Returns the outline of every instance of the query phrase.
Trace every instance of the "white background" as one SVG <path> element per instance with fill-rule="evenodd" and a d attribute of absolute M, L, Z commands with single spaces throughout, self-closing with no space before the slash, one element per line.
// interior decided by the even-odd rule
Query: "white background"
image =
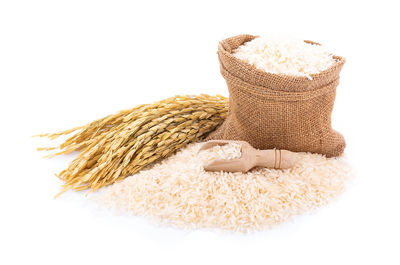
<path fill-rule="evenodd" d="M 399 9 L 394 1 L 213 1 L 74 1 L 24 1 L 0 1 L 0 73 L 1 111 L 0 264 L 281 264 L 400 264 L 399 197 L 400 182 L 399 163 L 399 70 Z M 148 103 L 178 94 L 196 94 L 203 93 L 228 95 L 224 80 L 220 75 L 216 52 L 218 41 L 237 34 L 246 33 L 261 35 L 271 32 L 287 34 L 320 42 L 348 60 L 342 72 L 333 118 L 333 127 L 344 134 L 348 145 L 346 153 L 357 173 L 356 181 L 338 201 L 312 215 L 299 217 L 277 229 L 246 235 L 229 234 L 212 231 L 183 231 L 171 228 L 161 228 L 142 218 L 117 216 L 96 209 L 82 193 L 69 192 L 58 199 L 52 199 L 62 184 L 53 174 L 65 168 L 74 156 L 44 160 L 34 148 L 53 143 L 31 138 L 33 134 L 67 129 L 141 103 Z"/>

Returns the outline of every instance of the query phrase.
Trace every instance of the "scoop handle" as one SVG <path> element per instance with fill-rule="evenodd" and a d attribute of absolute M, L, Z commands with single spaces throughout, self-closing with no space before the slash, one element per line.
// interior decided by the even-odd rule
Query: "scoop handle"
<path fill-rule="evenodd" d="M 257 150 L 256 155 L 256 165 L 262 167 L 272 168 L 277 169 L 285 169 L 293 167 L 297 160 L 297 154 L 293 152 L 285 150 L 275 149 L 270 149 L 266 150 Z"/>

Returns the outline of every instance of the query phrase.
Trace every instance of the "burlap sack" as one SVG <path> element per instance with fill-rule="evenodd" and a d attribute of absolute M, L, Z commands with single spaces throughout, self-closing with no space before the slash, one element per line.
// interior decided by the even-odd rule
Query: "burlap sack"
<path fill-rule="evenodd" d="M 228 116 L 222 125 L 206 139 L 209 140 L 216 139 L 239 140 L 247 141 L 257 149 L 269 149 L 273 148 L 284 149 L 297 152 L 308 152 L 324 154 L 328 157 L 341 155 L 345 147 L 345 141 L 342 135 L 331 128 L 331 113 L 333 108 L 336 92 L 336 88 L 339 82 L 339 74 L 345 61 L 343 57 L 335 56 L 336 64 L 330 68 L 318 74 L 311 75 L 313 79 L 273 74 L 257 69 L 249 64 L 234 57 L 231 52 L 242 44 L 255 38 L 257 36 L 247 35 L 239 35 L 219 42 L 218 53 L 221 72 L 227 83 L 230 95 Z"/>

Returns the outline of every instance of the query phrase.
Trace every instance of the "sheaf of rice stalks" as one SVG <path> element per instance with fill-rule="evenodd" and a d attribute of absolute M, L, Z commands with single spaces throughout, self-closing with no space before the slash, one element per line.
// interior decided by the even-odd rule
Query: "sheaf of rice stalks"
<path fill-rule="evenodd" d="M 44 148 L 38 148 L 38 150 L 55 150 L 59 147 L 60 151 L 46 157 L 52 157 L 77 151 L 81 151 L 78 157 L 72 161 L 68 167 L 56 176 L 65 181 L 62 190 L 57 196 L 70 189 L 79 190 L 91 189 L 93 191 L 122 179 L 137 172 L 156 161 L 169 156 L 189 143 L 199 141 L 205 137 L 225 120 L 228 109 L 228 99 L 222 96 L 211 96 L 202 94 L 197 96 L 176 96 L 151 104 L 144 104 L 94 121 L 86 125 L 52 134 L 42 134 L 37 136 L 54 139 L 62 135 L 75 133 L 58 147 Z"/>

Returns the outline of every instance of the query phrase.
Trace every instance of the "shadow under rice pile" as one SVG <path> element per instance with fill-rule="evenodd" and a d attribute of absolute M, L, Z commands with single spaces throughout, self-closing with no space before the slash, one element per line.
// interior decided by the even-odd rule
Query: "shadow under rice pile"
<path fill-rule="evenodd" d="M 203 143 L 192 143 L 174 155 L 156 164 L 150 168 L 137 173 L 96 193 L 93 199 L 101 205 L 110 208 L 118 213 L 126 214 L 143 215 L 158 222 L 183 228 L 216 228 L 241 232 L 259 230 L 280 224 L 296 215 L 306 213 L 326 204 L 344 191 L 347 182 L 351 179 L 352 171 L 343 157 L 333 158 L 327 158 L 323 155 L 307 153 L 299 153 L 300 159 L 293 168 L 281 170 L 257 168 L 247 173 L 205 172 L 203 168 L 204 163 L 216 158 L 221 154 L 227 158 L 234 158 L 240 155 L 240 149 L 228 145 L 210 150 L 208 154 L 197 154 Z"/>

